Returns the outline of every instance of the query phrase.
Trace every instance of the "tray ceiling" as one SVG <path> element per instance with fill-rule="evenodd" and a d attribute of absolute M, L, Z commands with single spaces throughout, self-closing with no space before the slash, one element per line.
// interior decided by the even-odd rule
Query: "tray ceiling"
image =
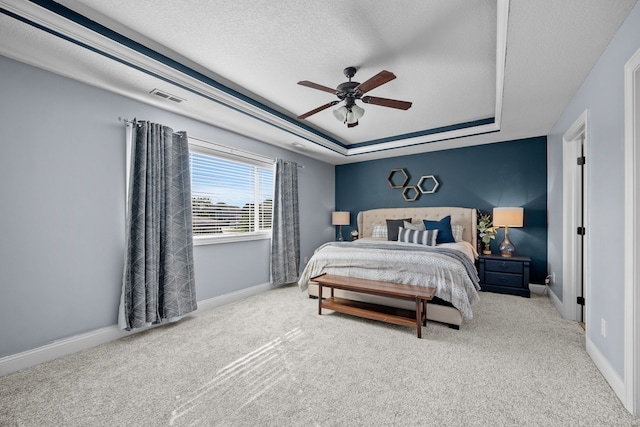
<path fill-rule="evenodd" d="M 479 0 L 413 0 L 383 3 L 365 0 L 316 2 L 291 0 L 213 1 L 169 1 L 87 0 L 37 1 L 0 0 L 0 54 L 190 117 L 335 164 L 542 135 L 546 135 L 636 1 L 595 0 L 537 1 Z M 295 117 L 338 98 L 331 94 L 295 84 L 302 79 L 333 88 L 347 80 L 342 70 L 350 65 L 358 69 L 353 80 L 363 82 L 382 70 L 392 71 L 397 78 L 366 93 L 372 96 L 412 101 L 409 111 L 358 103 L 366 110 L 357 127 L 350 128 L 334 118 L 331 107 L 301 121 Z M 155 89 L 179 99 L 179 103 L 151 92 Z"/>

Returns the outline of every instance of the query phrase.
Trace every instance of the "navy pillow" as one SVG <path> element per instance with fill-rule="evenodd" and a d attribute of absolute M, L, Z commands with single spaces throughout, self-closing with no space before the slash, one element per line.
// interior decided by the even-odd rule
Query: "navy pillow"
<path fill-rule="evenodd" d="M 451 216 L 447 216 L 438 221 L 427 220 L 425 219 L 423 220 L 426 230 L 438 230 L 436 242 L 437 244 L 446 243 L 450 243 L 455 242 L 451 227 Z"/>
<path fill-rule="evenodd" d="M 389 241 L 397 241 L 398 237 L 398 232 L 399 228 L 403 226 L 405 221 L 411 223 L 411 218 L 407 218 L 403 219 L 386 219 L 387 229 L 387 237 Z"/>

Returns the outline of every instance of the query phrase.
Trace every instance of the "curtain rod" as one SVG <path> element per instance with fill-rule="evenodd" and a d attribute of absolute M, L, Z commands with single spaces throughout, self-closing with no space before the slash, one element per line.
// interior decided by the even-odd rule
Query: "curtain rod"
<path fill-rule="evenodd" d="M 120 116 L 118 118 L 119 121 L 124 122 L 125 125 L 132 124 L 133 124 L 136 119 L 132 120 L 127 119 Z"/>
<path fill-rule="evenodd" d="M 228 150 L 230 154 L 232 154 L 250 159 L 254 159 L 254 161 L 257 156 L 264 159 L 268 159 L 268 161 L 275 162 L 275 159 L 269 157 L 256 154 L 234 148 L 215 143 L 209 141 L 194 137 L 188 136 L 189 139 L 193 139 L 200 142 L 217 146 L 222 150 Z M 123 122 L 127 125 L 131 124 L 133 125 L 136 119 L 132 120 L 124 118 L 120 116 L 118 120 Z M 304 165 L 296 164 L 299 169 L 304 169 Z"/>
<path fill-rule="evenodd" d="M 288 162 L 292 162 L 296 163 L 296 167 L 299 169 L 304 169 L 305 167 L 305 166 L 293 161 L 285 160 L 283 161 Z"/>

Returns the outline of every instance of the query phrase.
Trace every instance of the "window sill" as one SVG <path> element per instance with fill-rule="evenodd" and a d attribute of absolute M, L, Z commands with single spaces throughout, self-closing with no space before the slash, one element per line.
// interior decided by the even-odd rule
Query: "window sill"
<path fill-rule="evenodd" d="M 240 242 L 250 241 L 271 239 L 271 232 L 267 233 L 250 233 L 239 235 L 208 236 L 193 236 L 193 245 L 196 246 L 218 244 Z"/>

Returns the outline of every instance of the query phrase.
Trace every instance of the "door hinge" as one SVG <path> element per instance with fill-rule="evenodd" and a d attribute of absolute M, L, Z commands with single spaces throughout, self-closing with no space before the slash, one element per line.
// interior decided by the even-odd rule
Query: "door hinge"
<path fill-rule="evenodd" d="M 579 227 L 577 227 L 577 234 L 582 236 L 586 235 L 586 228 L 581 226 Z"/>
<path fill-rule="evenodd" d="M 585 156 L 581 156 L 577 158 L 577 165 L 582 166 L 586 164 L 586 158 Z"/>
<path fill-rule="evenodd" d="M 577 304 L 581 305 L 585 305 L 585 301 L 584 297 L 579 296 L 578 298 L 577 296 Z"/>

